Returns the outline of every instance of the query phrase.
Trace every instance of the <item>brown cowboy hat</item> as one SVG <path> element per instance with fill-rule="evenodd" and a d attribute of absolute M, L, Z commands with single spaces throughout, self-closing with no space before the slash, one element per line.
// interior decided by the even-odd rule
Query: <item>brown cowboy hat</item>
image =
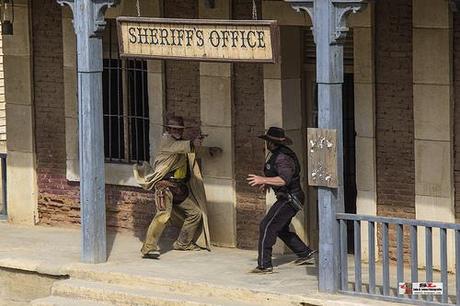
<path fill-rule="evenodd" d="M 292 145 L 292 143 L 293 143 L 291 139 L 285 135 L 285 133 L 284 129 L 276 127 L 270 127 L 266 133 L 266 134 L 259 136 L 258 137 L 267 141 L 270 141 L 276 144 L 288 145 Z"/>
<path fill-rule="evenodd" d="M 162 126 L 166 127 L 179 129 L 183 129 L 187 128 L 185 127 L 183 118 L 179 116 L 171 116 L 166 119 L 166 124 Z"/>

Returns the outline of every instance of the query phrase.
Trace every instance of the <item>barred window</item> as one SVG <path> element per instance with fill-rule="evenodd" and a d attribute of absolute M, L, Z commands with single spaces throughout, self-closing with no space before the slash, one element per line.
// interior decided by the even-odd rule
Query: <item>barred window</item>
<path fill-rule="evenodd" d="M 104 143 L 105 160 L 111 162 L 130 163 L 149 160 L 149 118 L 147 62 L 139 59 L 121 59 L 119 55 L 116 26 L 114 20 L 109 20 L 104 34 L 103 87 Z"/>

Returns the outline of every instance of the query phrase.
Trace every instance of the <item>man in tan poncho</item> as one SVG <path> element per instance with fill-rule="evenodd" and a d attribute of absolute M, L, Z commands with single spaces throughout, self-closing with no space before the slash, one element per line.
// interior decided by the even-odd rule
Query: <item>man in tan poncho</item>
<path fill-rule="evenodd" d="M 144 258 L 160 258 L 160 249 L 158 243 L 160 237 L 168 222 L 180 220 L 183 222 L 179 236 L 172 246 L 176 250 L 201 250 L 196 241 L 210 251 L 210 240 L 206 208 L 206 199 L 202 176 L 196 157 L 196 149 L 201 146 L 202 136 L 191 141 L 183 139 L 184 124 L 182 117 L 170 117 L 166 123 L 167 132 L 163 134 L 159 150 L 152 167 L 149 163 L 145 162 L 141 165 L 134 165 L 134 174 L 140 186 L 148 190 L 153 190 L 155 194 L 156 213 L 148 229 L 141 252 Z M 208 148 L 211 155 L 219 152 L 220 148 Z"/>

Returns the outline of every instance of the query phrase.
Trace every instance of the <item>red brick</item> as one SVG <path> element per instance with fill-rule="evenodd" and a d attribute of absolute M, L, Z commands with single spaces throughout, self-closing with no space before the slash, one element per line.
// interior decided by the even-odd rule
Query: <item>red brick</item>
<path fill-rule="evenodd" d="M 376 150 L 377 172 L 377 214 L 383 216 L 395 216 L 407 218 L 415 218 L 415 179 L 414 144 L 412 53 L 412 0 L 403 0 L 399 1 L 376 1 L 375 55 L 376 59 Z M 394 241 L 396 233 L 394 228 L 390 226 L 390 241 Z M 390 250 L 390 256 L 394 258 L 396 250 L 393 246 Z M 378 236 L 381 244 L 381 233 L 379 229 Z M 404 249 L 408 250 L 407 242 Z"/>

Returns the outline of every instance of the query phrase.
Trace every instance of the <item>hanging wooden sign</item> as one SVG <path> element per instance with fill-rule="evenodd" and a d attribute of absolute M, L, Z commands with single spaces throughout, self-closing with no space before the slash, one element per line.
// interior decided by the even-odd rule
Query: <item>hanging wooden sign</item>
<path fill-rule="evenodd" d="M 279 59 L 279 29 L 276 21 L 263 21 L 217 20 L 183 19 L 149 18 L 117 17 L 120 55 L 124 57 L 134 57 L 160 59 L 177 59 L 207 61 L 234 62 L 255 62 L 276 63 Z"/>
<path fill-rule="evenodd" d="M 337 142 L 337 131 L 332 129 L 308 128 L 307 132 L 308 146 L 308 181 L 310 186 L 322 186 L 332 188 L 338 188 L 337 173 L 337 150 L 336 146 Z"/>

